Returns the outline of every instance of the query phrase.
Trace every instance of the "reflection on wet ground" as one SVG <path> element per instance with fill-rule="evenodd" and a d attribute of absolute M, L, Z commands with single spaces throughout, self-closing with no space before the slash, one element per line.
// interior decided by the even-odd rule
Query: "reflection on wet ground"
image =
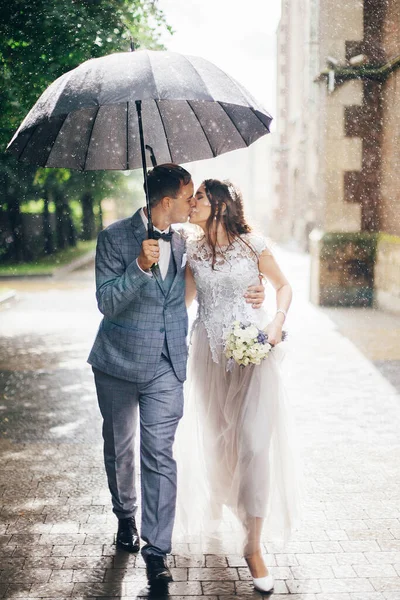
<path fill-rule="evenodd" d="M 10 308 L 4 305 L 0 311 L 0 429 L 2 437 L 11 438 L 17 442 L 41 440 L 55 440 L 73 442 L 94 440 L 99 441 L 100 422 L 91 371 L 86 359 L 100 319 L 94 296 L 93 268 L 85 268 L 68 276 L 68 280 L 17 280 L 12 284 L 18 295 Z"/>
<path fill-rule="evenodd" d="M 23 442 L 39 440 L 76 442 L 93 440 L 99 442 L 100 427 L 91 373 L 81 369 L 69 369 L 61 368 L 30 370 L 0 370 L 0 435 L 5 438 L 11 437 L 15 442 Z M 6 413 L 7 417 L 2 419 L 2 415 Z"/>

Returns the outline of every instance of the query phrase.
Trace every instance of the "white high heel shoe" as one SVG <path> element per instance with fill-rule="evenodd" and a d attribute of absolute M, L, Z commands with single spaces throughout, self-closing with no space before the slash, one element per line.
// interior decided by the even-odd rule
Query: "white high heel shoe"
<path fill-rule="evenodd" d="M 266 575 L 268 576 L 257 578 L 252 578 L 254 586 L 257 591 L 264 592 L 264 593 L 273 591 L 274 585 L 274 580 L 272 576 L 273 575 Z"/>

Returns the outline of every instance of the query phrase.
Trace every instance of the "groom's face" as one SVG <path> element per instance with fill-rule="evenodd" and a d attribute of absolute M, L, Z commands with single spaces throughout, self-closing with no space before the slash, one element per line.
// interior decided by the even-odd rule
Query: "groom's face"
<path fill-rule="evenodd" d="M 195 206 L 194 191 L 194 186 L 192 180 L 187 184 L 182 184 L 175 198 L 173 198 L 170 207 L 170 211 L 169 218 L 171 223 L 182 223 L 187 222 L 192 210 Z"/>

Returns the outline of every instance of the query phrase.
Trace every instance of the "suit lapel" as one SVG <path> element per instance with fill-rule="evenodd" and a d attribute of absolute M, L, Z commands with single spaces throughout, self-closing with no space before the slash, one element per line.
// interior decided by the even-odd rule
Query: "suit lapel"
<path fill-rule="evenodd" d="M 147 238 L 147 233 L 140 212 L 141 208 L 131 217 L 131 223 L 133 230 L 135 236 L 140 247 L 141 247 L 143 241 Z"/>
<path fill-rule="evenodd" d="M 143 242 L 147 237 L 147 232 L 140 213 L 140 208 L 132 217 L 131 221 L 134 235 L 138 243 L 140 248 L 141 248 Z M 160 271 L 158 266 L 152 269 L 153 275 L 163 294 L 166 295 L 161 276 Z"/>
<path fill-rule="evenodd" d="M 153 275 L 157 282 L 164 296 L 168 295 L 167 294 L 163 284 L 163 282 L 158 264 L 157 266 L 153 267 L 152 271 Z"/>
<path fill-rule="evenodd" d="M 172 237 L 171 244 L 171 251 L 172 257 L 175 262 L 176 270 L 174 280 L 169 291 L 169 295 L 171 293 L 179 277 L 179 274 L 181 270 L 181 265 L 184 248 L 184 242 L 178 232 L 175 232 Z"/>

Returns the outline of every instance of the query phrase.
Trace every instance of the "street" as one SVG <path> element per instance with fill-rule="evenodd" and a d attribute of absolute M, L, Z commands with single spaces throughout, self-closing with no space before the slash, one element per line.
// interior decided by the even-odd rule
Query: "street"
<path fill-rule="evenodd" d="M 148 597 L 143 559 L 115 551 L 116 520 L 112 512 L 102 459 L 101 424 L 91 370 L 85 362 L 101 317 L 95 303 L 93 265 L 59 279 L 16 280 L 11 283 L 18 295 L 15 301 L 0 305 L 0 598 L 27 598 Z M 305 481 L 305 503 L 302 523 L 284 551 L 268 541 L 268 532 L 264 532 L 267 562 L 276 580 L 274 597 L 298 600 L 400 600 L 400 317 L 364 309 L 319 309 L 308 302 L 308 256 L 277 248 L 278 259 L 294 288 L 294 301 L 287 325 L 290 334 L 284 370 L 301 446 Z M 220 548 L 202 547 L 190 540 L 176 542 L 170 561 L 174 577 L 168 593 L 176 599 L 201 597 L 205 600 L 262 597 L 253 590 L 246 566 L 229 539 Z"/>

